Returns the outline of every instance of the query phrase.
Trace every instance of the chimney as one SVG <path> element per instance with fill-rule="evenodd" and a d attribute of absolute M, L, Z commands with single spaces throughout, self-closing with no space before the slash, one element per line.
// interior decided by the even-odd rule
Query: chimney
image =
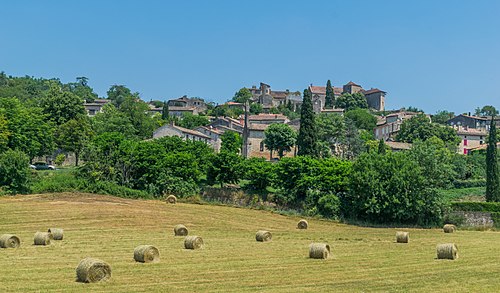
<path fill-rule="evenodd" d="M 468 116 L 471 116 L 471 112 L 468 112 Z"/>

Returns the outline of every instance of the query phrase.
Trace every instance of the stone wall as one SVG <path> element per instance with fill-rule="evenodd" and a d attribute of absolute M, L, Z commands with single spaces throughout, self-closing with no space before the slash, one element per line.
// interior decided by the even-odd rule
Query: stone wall
<path fill-rule="evenodd" d="M 451 213 L 455 217 L 463 219 L 463 221 L 462 226 L 469 227 L 492 227 L 494 226 L 494 222 L 492 218 L 491 213 L 487 212 L 481 212 L 473 211 L 475 212 L 467 211 L 456 211 Z"/>

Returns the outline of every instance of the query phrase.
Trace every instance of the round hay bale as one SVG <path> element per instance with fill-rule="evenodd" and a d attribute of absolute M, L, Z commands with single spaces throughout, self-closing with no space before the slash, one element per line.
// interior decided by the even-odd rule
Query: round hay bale
<path fill-rule="evenodd" d="M 186 249 L 199 249 L 203 247 L 204 243 L 202 238 L 198 236 L 188 236 L 185 238 L 184 245 Z"/>
<path fill-rule="evenodd" d="M 3 248 L 18 248 L 20 245 L 20 238 L 14 235 L 10 234 L 4 234 L 0 236 L 0 247 Z"/>
<path fill-rule="evenodd" d="M 34 236 L 34 245 L 50 245 L 51 240 L 53 239 L 53 235 L 51 233 L 47 232 L 36 232 Z"/>
<path fill-rule="evenodd" d="M 448 224 L 444 225 L 443 229 L 444 233 L 454 233 L 456 230 L 456 226 L 451 224 Z"/>
<path fill-rule="evenodd" d="M 441 244 L 437 245 L 437 258 L 440 259 L 447 259 L 454 260 L 459 257 L 458 256 L 458 251 L 457 246 L 453 243 L 449 243 L 445 244 Z"/>
<path fill-rule="evenodd" d="M 174 235 L 177 236 L 187 236 L 188 234 L 188 229 L 184 226 L 185 225 L 179 224 L 174 227 Z"/>
<path fill-rule="evenodd" d="M 159 262 L 160 260 L 159 250 L 155 247 L 151 245 L 140 245 L 134 249 L 134 260 L 138 262 L 146 263 L 155 262 Z"/>
<path fill-rule="evenodd" d="M 309 256 L 310 258 L 319 259 L 326 259 L 329 257 L 330 253 L 330 247 L 328 244 L 322 243 L 312 243 L 309 248 Z"/>
<path fill-rule="evenodd" d="M 297 227 L 299 229 L 307 229 L 308 227 L 308 222 L 304 219 L 302 219 L 298 222 Z"/>
<path fill-rule="evenodd" d="M 167 196 L 166 201 L 168 204 L 176 204 L 177 199 L 176 196 L 172 195 L 168 195 L 170 196 Z"/>
<path fill-rule="evenodd" d="M 267 242 L 272 240 L 272 236 L 271 232 L 262 230 L 261 230 L 256 233 L 256 241 L 263 242 Z"/>
<path fill-rule="evenodd" d="M 80 282 L 90 283 L 102 281 L 109 279 L 111 276 L 111 269 L 110 265 L 100 260 L 92 258 L 86 258 L 81 261 L 76 269 L 77 279 Z"/>
<path fill-rule="evenodd" d="M 409 243 L 409 232 L 405 232 L 397 231 L 396 234 L 396 242 L 399 243 Z"/>
<path fill-rule="evenodd" d="M 48 231 L 48 233 L 51 233 L 53 237 L 53 240 L 63 240 L 63 234 L 64 230 L 60 228 L 49 228 Z"/>

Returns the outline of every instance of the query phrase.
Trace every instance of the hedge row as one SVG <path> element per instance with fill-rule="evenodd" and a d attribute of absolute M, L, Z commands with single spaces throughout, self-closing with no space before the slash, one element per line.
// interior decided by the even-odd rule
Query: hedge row
<path fill-rule="evenodd" d="M 478 187 L 482 187 L 486 186 L 486 179 L 471 179 L 467 180 L 455 180 L 453 183 L 454 187 L 457 188 L 461 188 Z"/>
<path fill-rule="evenodd" d="M 500 213 L 500 202 L 455 202 L 451 203 L 451 208 L 456 211 L 474 211 L 483 212 Z"/>

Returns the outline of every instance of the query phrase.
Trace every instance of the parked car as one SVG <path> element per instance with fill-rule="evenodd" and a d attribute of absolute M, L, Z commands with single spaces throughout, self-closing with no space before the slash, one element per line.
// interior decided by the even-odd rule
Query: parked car
<path fill-rule="evenodd" d="M 56 169 L 55 166 L 47 164 L 46 162 L 35 162 L 34 164 L 30 165 L 30 169 L 31 168 L 35 170 L 54 170 Z"/>

